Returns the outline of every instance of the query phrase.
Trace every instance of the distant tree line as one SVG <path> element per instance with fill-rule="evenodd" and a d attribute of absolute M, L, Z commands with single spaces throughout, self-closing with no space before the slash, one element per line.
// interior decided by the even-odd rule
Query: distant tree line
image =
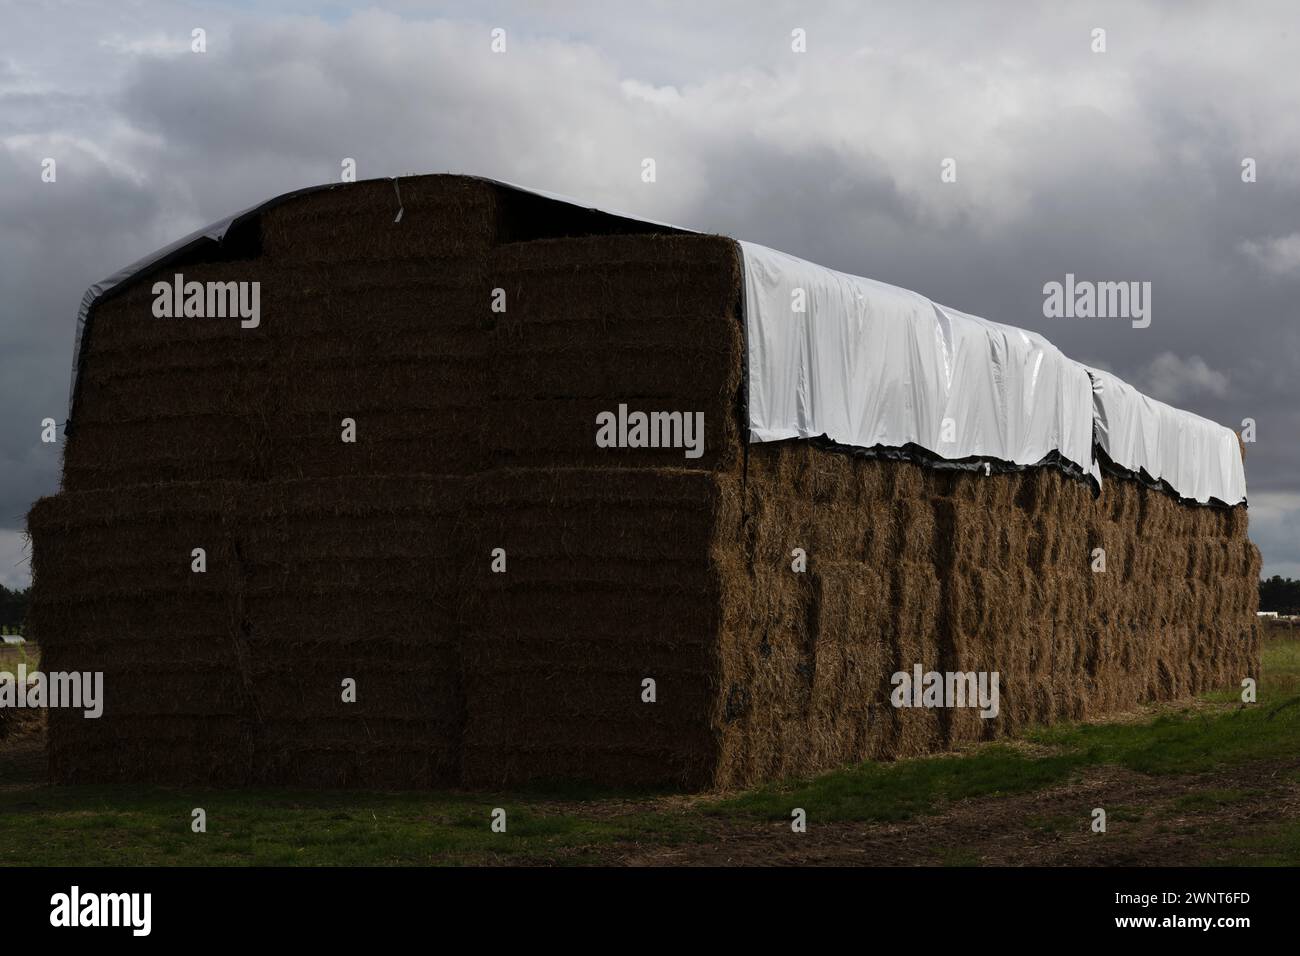
<path fill-rule="evenodd" d="M 1276 611 L 1282 614 L 1300 614 L 1300 581 L 1275 575 L 1269 579 L 1260 581 L 1260 589 L 1259 610 L 1264 611 Z"/>
<path fill-rule="evenodd" d="M 12 590 L 0 584 L 0 627 L 5 627 L 9 633 L 22 629 L 26 616 L 30 587 L 22 590 Z"/>

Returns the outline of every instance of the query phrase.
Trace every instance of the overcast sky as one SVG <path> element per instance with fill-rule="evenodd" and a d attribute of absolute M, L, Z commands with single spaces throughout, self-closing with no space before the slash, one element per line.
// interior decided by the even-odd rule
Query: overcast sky
<path fill-rule="evenodd" d="M 1110 369 L 1149 393 L 1238 429 L 1246 416 L 1259 423 L 1247 464 L 1252 536 L 1264 553 L 1265 572 L 1300 577 L 1300 3 L 932 3 L 705 2 L 389 3 L 381 9 L 330 3 L 0 2 L 0 540 L 0 583 L 24 586 L 30 577 L 21 529 L 32 501 L 58 489 L 60 447 L 39 443 L 40 419 L 64 420 L 77 303 L 90 283 L 199 226 L 296 186 L 338 180 L 341 159 L 355 157 L 360 178 L 442 171 L 475 173 L 563 193 L 629 212 L 760 242 L 839 269 L 912 288 L 957 309 L 1042 332 L 1073 358 Z M 1043 318 L 1043 284 L 1069 273 L 1083 279 L 1151 281 L 1152 324 L 1143 330 L 1115 321 Z M 940 182 L 940 162 L 956 159 L 957 183 Z M 57 182 L 41 182 L 43 158 L 57 159 Z M 641 182 L 642 158 L 656 159 L 657 182 Z M 491 52 L 492 29 L 506 30 L 506 53 Z M 193 29 L 206 30 L 207 52 L 191 52 Z M 1244 158 L 1256 160 L 1257 182 L 1242 182 Z M 806 30 L 806 53 L 791 51 L 794 29 Z M 1093 52 L 1093 29 L 1105 29 L 1106 52 Z"/>

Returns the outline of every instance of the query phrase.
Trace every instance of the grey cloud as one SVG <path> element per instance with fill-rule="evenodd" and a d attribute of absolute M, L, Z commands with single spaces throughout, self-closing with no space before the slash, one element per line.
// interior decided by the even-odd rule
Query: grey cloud
<path fill-rule="evenodd" d="M 1261 240 L 1242 240 L 1238 247 L 1244 254 L 1258 264 L 1265 273 L 1275 276 L 1300 276 L 1300 231 L 1289 235 Z"/>
<path fill-rule="evenodd" d="M 1212 368 L 1199 356 L 1181 357 L 1171 352 L 1161 352 L 1146 366 L 1136 384 L 1153 397 L 1171 403 L 1178 403 L 1205 393 L 1222 398 L 1229 393 L 1229 380 L 1226 375 Z"/>

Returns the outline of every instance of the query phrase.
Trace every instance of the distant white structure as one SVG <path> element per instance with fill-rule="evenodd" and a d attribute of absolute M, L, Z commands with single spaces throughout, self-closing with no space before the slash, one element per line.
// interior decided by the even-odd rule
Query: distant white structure
<path fill-rule="evenodd" d="M 26 643 L 25 638 L 19 635 L 4 635 L 0 637 L 5 645 L 22 645 Z"/>
<path fill-rule="evenodd" d="M 1257 617 L 1274 618 L 1278 618 L 1280 614 L 1276 611 L 1257 611 Z"/>

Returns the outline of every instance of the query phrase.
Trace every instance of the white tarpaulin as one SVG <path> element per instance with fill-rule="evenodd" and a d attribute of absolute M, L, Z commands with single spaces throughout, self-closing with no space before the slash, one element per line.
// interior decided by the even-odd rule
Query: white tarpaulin
<path fill-rule="evenodd" d="M 745 278 L 750 436 L 752 441 L 826 437 L 845 446 L 894 448 L 911 443 L 950 461 L 973 457 L 1026 465 L 1039 464 L 1054 453 L 1100 480 L 1092 444 L 1093 412 L 1092 383 L 1085 368 L 1071 361 L 1041 336 L 943 307 L 916 293 L 865 278 L 840 273 L 752 243 L 742 242 Z"/>
<path fill-rule="evenodd" d="M 1243 502 L 1246 494 L 1243 463 L 1236 434 L 1221 425 L 1147 397 L 1112 374 L 1088 368 L 1093 380 L 1093 395 L 1097 445 L 1120 467 L 1170 485 L 1182 497 L 1205 503 L 1212 498 L 1231 506 Z"/>

